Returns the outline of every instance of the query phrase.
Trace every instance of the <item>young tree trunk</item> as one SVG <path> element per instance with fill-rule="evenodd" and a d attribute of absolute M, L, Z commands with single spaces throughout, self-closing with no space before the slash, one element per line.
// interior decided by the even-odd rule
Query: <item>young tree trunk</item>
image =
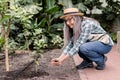
<path fill-rule="evenodd" d="M 4 25 L 2 25 L 1 30 L 2 30 L 1 35 L 1 36 L 5 38 L 5 61 L 6 71 L 9 71 L 9 64 L 8 51 L 8 37 L 9 33 L 8 35 L 9 32 L 5 32 L 5 28 Z"/>
<path fill-rule="evenodd" d="M 8 27 L 6 31 L 5 32 L 5 59 L 6 71 L 7 71 L 11 70 L 9 68 L 9 58 L 8 54 L 9 52 L 8 39 L 10 31 L 10 24 L 11 24 L 9 19 L 8 26 Z"/>
<path fill-rule="evenodd" d="M 2 24 L 1 27 L 1 37 L 5 37 L 5 28 Z"/>
<path fill-rule="evenodd" d="M 9 63 L 8 50 L 8 36 L 9 35 L 5 34 L 5 59 L 6 71 L 9 71 Z"/>

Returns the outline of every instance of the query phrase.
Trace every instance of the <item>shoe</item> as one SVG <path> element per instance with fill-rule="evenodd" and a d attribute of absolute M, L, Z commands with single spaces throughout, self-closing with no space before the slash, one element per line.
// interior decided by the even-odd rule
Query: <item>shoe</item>
<path fill-rule="evenodd" d="M 93 68 L 93 63 L 92 62 L 88 62 L 85 60 L 83 61 L 82 62 L 82 63 L 76 66 L 77 69 L 81 69 L 88 68 Z"/>
<path fill-rule="evenodd" d="M 104 57 L 104 64 L 100 65 L 97 65 L 96 69 L 99 70 L 104 70 L 105 66 L 105 62 L 107 61 L 107 57 L 105 55 Z"/>

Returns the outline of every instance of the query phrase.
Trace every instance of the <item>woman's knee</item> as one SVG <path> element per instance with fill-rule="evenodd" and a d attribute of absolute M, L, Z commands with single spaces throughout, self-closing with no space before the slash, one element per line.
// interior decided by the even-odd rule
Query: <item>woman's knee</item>
<path fill-rule="evenodd" d="M 87 54 L 89 51 L 88 47 L 84 45 L 81 45 L 80 48 L 80 52 L 84 54 Z"/>

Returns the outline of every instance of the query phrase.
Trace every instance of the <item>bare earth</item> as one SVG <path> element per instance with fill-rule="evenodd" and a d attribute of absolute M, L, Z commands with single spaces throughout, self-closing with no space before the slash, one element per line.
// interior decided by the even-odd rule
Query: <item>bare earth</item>
<path fill-rule="evenodd" d="M 11 56 L 9 57 L 10 65 L 10 72 L 5 72 L 5 60 L 0 60 L 0 80 L 80 80 L 79 75 L 76 69 L 75 70 L 75 65 L 73 60 L 74 59 L 70 58 L 66 61 L 62 64 L 64 65 L 58 66 L 53 66 L 50 64 L 50 60 L 53 58 L 58 57 L 61 53 L 60 54 L 60 49 L 53 49 L 55 50 L 50 50 L 44 53 L 43 59 L 42 57 L 39 61 L 39 64 L 41 64 L 36 66 L 34 63 L 31 65 L 28 64 L 31 62 L 31 64 L 33 59 L 28 55 L 30 54 L 17 54 L 11 57 Z M 26 69 L 25 66 L 28 66 Z"/>

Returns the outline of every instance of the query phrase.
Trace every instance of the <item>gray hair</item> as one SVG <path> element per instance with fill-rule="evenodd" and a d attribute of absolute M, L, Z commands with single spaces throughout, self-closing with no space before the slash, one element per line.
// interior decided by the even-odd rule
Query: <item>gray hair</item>
<path fill-rule="evenodd" d="M 64 21 L 64 47 L 62 48 L 66 47 L 72 37 L 74 36 L 73 41 L 74 39 L 74 44 L 76 42 L 80 35 L 81 29 L 81 24 L 83 17 L 77 16 L 73 16 L 73 18 L 75 21 L 75 22 L 72 29 L 67 25 L 66 24 Z"/>

